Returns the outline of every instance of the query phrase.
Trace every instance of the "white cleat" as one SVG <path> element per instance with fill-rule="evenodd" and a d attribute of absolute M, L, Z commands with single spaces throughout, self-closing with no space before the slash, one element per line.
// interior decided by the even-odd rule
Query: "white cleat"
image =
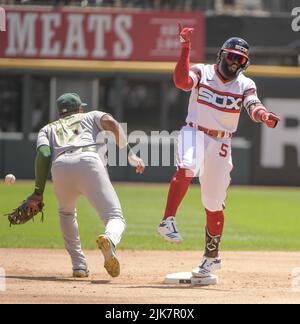
<path fill-rule="evenodd" d="M 200 265 L 192 271 L 192 273 L 193 277 L 198 278 L 202 278 L 214 276 L 214 274 L 216 271 L 221 269 L 221 258 L 210 258 L 204 257 L 204 258 Z"/>
<path fill-rule="evenodd" d="M 161 222 L 158 228 L 158 233 L 167 241 L 173 243 L 181 243 L 183 240 L 178 230 L 176 225 L 176 221 L 175 217 L 170 217 L 165 220 Z"/>

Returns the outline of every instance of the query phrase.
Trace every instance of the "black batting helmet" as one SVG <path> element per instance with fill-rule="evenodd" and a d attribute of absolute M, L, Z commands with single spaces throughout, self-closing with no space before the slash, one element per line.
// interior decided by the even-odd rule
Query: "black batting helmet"
<path fill-rule="evenodd" d="M 248 59 L 249 59 L 250 46 L 249 45 L 244 39 L 236 37 L 233 37 L 229 39 L 222 45 L 221 51 L 231 52 L 244 56 Z"/>
<path fill-rule="evenodd" d="M 240 55 L 244 57 L 245 61 L 242 65 L 241 63 L 241 68 L 237 71 L 237 75 L 243 71 L 247 69 L 247 68 L 250 64 L 249 56 L 250 48 L 248 42 L 241 38 L 237 37 L 232 37 L 225 41 L 218 55 L 218 63 L 220 63 L 221 57 L 221 53 L 224 52 L 232 53 Z"/>

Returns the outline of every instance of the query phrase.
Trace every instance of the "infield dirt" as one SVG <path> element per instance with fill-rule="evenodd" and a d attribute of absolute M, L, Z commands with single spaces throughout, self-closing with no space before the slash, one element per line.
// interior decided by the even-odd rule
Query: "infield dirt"
<path fill-rule="evenodd" d="M 0 267 L 6 270 L 6 291 L 0 293 L 0 303 L 92 303 L 115 304 L 174 304 L 229 303 L 300 303 L 300 252 L 226 252 L 222 253 L 223 261 L 223 269 L 219 274 L 220 283 L 216 286 L 200 287 L 165 285 L 163 281 L 166 274 L 175 272 L 188 271 L 195 267 L 200 260 L 201 255 L 197 252 L 139 251 L 119 251 L 122 269 L 121 277 L 112 280 L 104 270 L 102 257 L 98 251 L 87 251 L 86 255 L 88 259 L 91 275 L 90 279 L 72 279 L 71 274 L 71 268 L 69 258 L 64 250 L 1 249 L 0 250 Z M 293 269 L 298 276 L 292 276 Z"/>

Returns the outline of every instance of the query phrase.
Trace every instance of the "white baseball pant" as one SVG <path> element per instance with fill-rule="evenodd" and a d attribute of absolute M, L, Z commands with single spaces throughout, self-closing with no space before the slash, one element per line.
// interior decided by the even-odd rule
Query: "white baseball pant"
<path fill-rule="evenodd" d="M 194 128 L 187 125 L 183 127 L 178 137 L 177 162 L 178 167 L 187 169 L 192 171 L 194 175 L 199 177 L 201 188 L 202 201 L 205 208 L 212 212 L 216 211 L 223 210 L 224 203 L 227 195 L 227 190 L 230 184 L 231 180 L 230 174 L 233 167 L 231 153 L 231 139 L 219 139 L 213 138 Z"/>

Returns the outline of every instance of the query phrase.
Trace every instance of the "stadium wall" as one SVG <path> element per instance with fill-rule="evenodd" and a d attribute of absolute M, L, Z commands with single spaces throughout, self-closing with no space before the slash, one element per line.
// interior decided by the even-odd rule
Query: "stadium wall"
<path fill-rule="evenodd" d="M 172 81 L 172 73 L 175 65 L 174 61 L 151 61 L 151 54 L 144 62 L 132 60 L 135 56 L 127 61 L 111 60 L 109 56 L 104 60 L 75 59 L 67 60 L 61 56 L 57 59 L 34 57 L 24 57 L 33 40 L 29 37 L 18 45 L 25 53 L 10 52 L 10 56 L 18 53 L 17 57 L 6 57 L 3 46 L 0 62 L 0 97 L 1 107 L 0 130 L 0 174 L 2 178 L 7 173 L 15 173 L 18 178 L 33 178 L 34 172 L 35 141 L 38 130 L 49 121 L 56 118 L 55 101 L 59 94 L 67 91 L 78 92 L 89 105 L 89 109 L 102 109 L 114 115 L 119 121 L 128 122 L 129 130 L 144 130 L 149 136 L 152 130 L 157 131 L 166 130 L 170 132 L 180 129 L 184 121 L 188 98 L 188 94 L 176 90 Z M 268 108 L 281 116 L 282 120 L 276 130 L 271 130 L 252 123 L 246 113 L 242 112 L 239 129 L 233 141 L 233 158 L 235 166 L 232 176 L 234 184 L 285 185 L 300 185 L 300 97 L 299 93 L 300 79 L 300 68 L 296 67 L 261 66 L 252 65 L 246 73 L 257 82 L 259 96 Z M 288 55 L 293 62 L 299 58 L 295 54 L 297 35 L 290 30 L 291 18 L 255 18 L 225 17 L 219 17 L 205 17 L 206 35 L 202 36 L 196 54 L 201 56 L 201 43 L 206 39 L 206 54 L 208 61 L 212 60 L 224 37 L 239 34 L 260 46 L 271 49 L 276 52 L 280 47 L 291 48 L 291 52 L 277 51 L 281 56 Z M 129 181 L 169 181 L 175 167 L 158 167 L 148 168 L 143 177 L 137 178 L 133 169 L 124 167 L 110 167 L 112 180 Z M 158 40 L 162 31 L 163 36 L 174 37 L 174 29 L 164 30 L 156 33 Z M 106 12 L 108 27 L 116 18 L 116 13 Z M 62 19 L 69 20 L 62 14 L 51 18 L 54 24 Z M 26 28 L 30 31 L 30 21 L 37 21 L 32 11 Z M 173 19 L 171 14 L 160 18 L 156 22 L 161 23 L 167 19 Z M 76 15 L 72 17 L 75 29 L 80 19 Z M 141 143 L 147 146 L 144 151 L 150 151 L 151 144 Z M 170 51 L 166 50 L 163 54 L 166 60 Z M 18 19 L 13 11 L 10 19 Z M 176 46 L 165 39 L 167 46 Z M 136 58 L 145 54 L 136 51 Z M 278 28 L 281 36 L 276 37 Z M 42 46 L 39 40 L 35 46 Z M 44 17 L 44 23 L 50 20 Z M 41 36 L 38 31 L 36 38 Z"/>
<path fill-rule="evenodd" d="M 34 174 L 33 164 L 35 151 L 36 132 L 32 132 L 31 125 L 33 117 L 32 90 L 33 78 L 50 77 L 50 91 L 44 99 L 49 106 L 49 113 L 46 119 L 55 119 L 55 99 L 60 92 L 67 91 L 78 91 L 88 101 L 90 108 L 98 106 L 99 98 L 95 98 L 95 92 L 98 92 L 102 77 L 118 81 L 114 83 L 115 91 L 118 95 L 117 105 L 107 109 L 121 121 L 126 121 L 127 113 L 123 111 L 122 102 L 126 101 L 126 94 L 122 91 L 124 79 L 130 78 L 134 80 L 149 79 L 153 87 L 158 89 L 159 96 L 158 101 L 162 106 L 152 114 L 159 112 L 156 120 L 162 123 L 152 130 L 166 130 L 170 131 L 178 130 L 184 121 L 188 95 L 183 93 L 178 102 L 173 106 L 163 98 L 164 89 L 173 89 L 172 74 L 174 63 L 164 64 L 161 70 L 161 63 L 154 63 L 144 64 L 140 70 L 140 63 L 133 63 L 123 66 L 124 62 L 113 62 L 110 68 L 107 61 L 102 72 L 101 63 L 94 63 L 99 67 L 89 65 L 88 62 L 82 62 L 74 65 L 74 62 L 65 62 L 63 67 L 53 61 L 47 62 L 35 60 L 19 62 L 15 61 L 5 62 L 2 59 L 0 72 L 3 79 L 9 75 L 21 80 L 20 122 L 22 126 L 19 132 L 0 132 L 0 167 L 1 177 L 10 172 L 14 173 L 20 178 L 32 178 Z M 241 116 L 240 126 L 233 141 L 233 156 L 235 167 L 233 174 L 233 183 L 240 184 L 287 185 L 300 185 L 300 140 L 300 100 L 299 96 L 300 78 L 300 69 L 285 67 L 253 66 L 248 70 L 248 75 L 256 81 L 259 91 L 259 96 L 268 108 L 282 116 L 282 121 L 274 131 L 253 123 L 244 111 Z M 174 171 L 174 167 L 150 167 L 141 181 L 168 181 Z M 118 168 L 112 167 L 110 171 L 113 180 L 128 181 L 138 181 L 134 171 L 125 167 Z M 140 128 L 133 127 L 145 121 L 141 115 L 141 119 L 132 119 L 132 127 L 129 131 Z M 180 111 L 175 123 L 170 126 L 170 120 L 175 112 Z M 74 68 L 71 72 L 68 64 Z M 150 136 L 150 128 L 146 131 Z"/>

